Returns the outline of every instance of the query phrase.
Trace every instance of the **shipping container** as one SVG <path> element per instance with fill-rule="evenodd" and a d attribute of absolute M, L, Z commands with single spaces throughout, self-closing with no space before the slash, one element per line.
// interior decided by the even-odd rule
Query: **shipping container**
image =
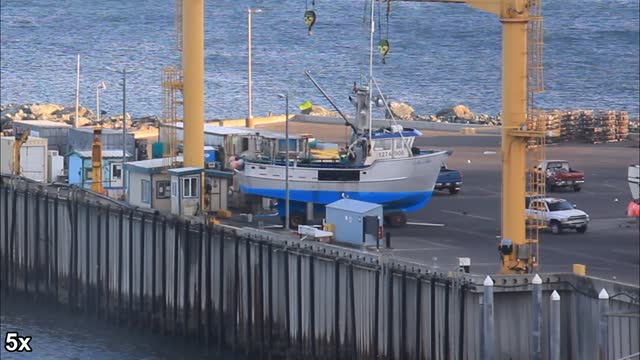
<path fill-rule="evenodd" d="M 47 160 L 48 143 L 46 138 L 41 138 L 30 135 L 26 142 L 21 146 L 20 153 L 20 158 L 21 176 L 37 181 L 43 182 L 47 181 L 48 158 Z M 12 174 L 14 155 L 14 151 L 15 137 L 0 137 L 0 172 L 6 174 Z"/>

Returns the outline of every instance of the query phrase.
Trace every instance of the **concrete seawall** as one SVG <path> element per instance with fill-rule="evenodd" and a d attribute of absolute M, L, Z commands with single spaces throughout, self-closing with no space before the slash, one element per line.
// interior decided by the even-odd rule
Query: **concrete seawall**
<path fill-rule="evenodd" d="M 92 314 L 109 321 L 147 331 L 191 337 L 204 345 L 223 347 L 253 356 L 270 354 L 277 358 L 315 357 L 321 359 L 481 359 L 483 338 L 483 275 L 445 273 L 421 264 L 399 260 L 383 252 L 378 255 L 332 245 L 286 238 L 261 230 L 192 224 L 183 219 L 129 207 L 77 188 L 47 186 L 3 176 L 0 185 L 0 248 L 2 292 L 18 292 L 42 300 L 66 305 L 70 310 Z M 555 320 L 561 321 L 561 359 L 597 359 L 599 321 L 605 318 L 608 330 L 607 347 L 610 359 L 640 352 L 638 341 L 640 327 L 638 287 L 570 274 L 543 274 L 542 330 L 542 358 L 548 358 L 550 344 L 548 324 Z M 531 276 L 495 276 L 495 353 L 497 359 L 525 359 L 531 355 Z M 562 295 L 561 319 L 551 319 L 547 300 L 554 289 Z M 598 292 L 604 288 L 612 295 L 605 314 L 599 310 Z"/>
<path fill-rule="evenodd" d="M 421 130 L 455 132 L 461 132 L 465 129 L 473 129 L 476 133 L 493 134 L 500 134 L 501 128 L 498 126 L 491 126 L 476 124 L 442 123 L 423 121 L 397 121 L 397 124 L 407 127 L 415 128 Z M 310 115 L 297 114 L 289 116 L 290 120 L 295 122 L 340 125 L 344 124 L 344 119 L 337 117 L 314 116 Z M 281 123 L 285 121 L 285 115 L 273 115 L 275 116 L 255 117 L 251 121 L 253 125 L 260 125 L 277 123 Z M 207 121 L 208 124 L 220 126 L 243 127 L 247 124 L 246 119 L 226 119 L 224 120 Z M 374 119 L 373 122 L 374 127 L 385 127 L 391 124 L 390 120 Z"/>
<path fill-rule="evenodd" d="M 476 124 L 442 123 L 423 121 L 397 121 L 396 123 L 405 127 L 414 128 L 420 130 L 455 132 L 460 132 L 465 128 L 473 128 L 477 133 L 500 134 L 501 127 L 497 126 L 491 126 Z M 294 116 L 293 121 L 313 123 L 340 125 L 345 123 L 343 118 L 335 117 L 328 117 L 304 115 L 299 114 Z M 393 123 L 389 120 L 375 119 L 372 122 L 374 127 L 386 127 Z"/>

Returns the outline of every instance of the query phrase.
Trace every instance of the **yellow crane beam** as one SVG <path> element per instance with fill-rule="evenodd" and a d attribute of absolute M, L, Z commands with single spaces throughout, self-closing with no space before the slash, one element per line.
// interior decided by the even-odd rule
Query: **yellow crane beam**
<path fill-rule="evenodd" d="M 527 27 L 529 20 L 528 10 L 537 0 L 407 0 L 405 1 L 428 2 L 464 3 L 474 8 L 497 15 L 502 25 L 502 117 L 501 148 L 502 176 L 502 194 L 501 209 L 502 213 L 501 238 L 512 242 L 511 251 L 502 251 L 501 273 L 525 273 L 531 269 L 528 251 L 525 257 L 527 243 L 525 229 L 526 150 L 528 138 L 517 132 L 527 120 L 527 98 L 528 94 L 527 79 Z M 521 255 L 518 249 L 522 249 Z"/>
<path fill-rule="evenodd" d="M 204 123 L 204 0 L 183 0 L 183 19 L 182 23 L 183 31 L 183 83 L 184 141 L 184 167 L 204 167 L 204 133 L 203 129 Z"/>

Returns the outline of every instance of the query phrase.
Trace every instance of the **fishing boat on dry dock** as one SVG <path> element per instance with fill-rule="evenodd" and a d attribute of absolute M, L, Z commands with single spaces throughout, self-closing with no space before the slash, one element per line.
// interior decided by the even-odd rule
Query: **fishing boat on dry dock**
<path fill-rule="evenodd" d="M 369 86 L 354 87 L 356 98 L 352 101 L 356 108 L 356 125 L 345 119 L 352 128 L 350 144 L 337 152 L 337 156 L 331 159 L 314 157 L 312 151 L 297 148 L 299 141 L 291 145 L 289 156 L 281 147 L 276 151 L 265 150 L 249 156 L 244 156 L 234 162 L 237 173 L 240 190 L 245 193 L 274 199 L 283 200 L 287 195 L 285 178 L 288 170 L 288 191 L 291 211 L 290 220 L 292 226 L 305 223 L 307 204 L 314 204 L 315 211 L 323 211 L 323 207 L 342 198 L 349 198 L 383 205 L 386 220 L 390 225 L 399 226 L 406 223 L 406 214 L 421 209 L 430 200 L 441 165 L 452 152 L 439 150 L 422 150 L 413 146 L 416 138 L 422 135 L 418 130 L 395 125 L 371 131 L 370 101 L 371 97 Z M 281 200 L 278 207 L 281 217 L 285 210 Z"/>

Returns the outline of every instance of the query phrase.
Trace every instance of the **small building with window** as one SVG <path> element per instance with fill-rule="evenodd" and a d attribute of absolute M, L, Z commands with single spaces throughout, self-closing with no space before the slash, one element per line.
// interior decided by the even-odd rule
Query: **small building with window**
<path fill-rule="evenodd" d="M 195 216 L 201 206 L 201 195 L 202 186 L 201 181 L 204 168 L 190 167 L 179 168 L 169 169 L 168 172 L 171 177 L 171 212 L 176 215 L 187 216 Z"/>
<path fill-rule="evenodd" d="M 148 160 L 129 162 L 125 163 L 125 171 L 127 182 L 126 201 L 132 205 L 144 208 L 151 208 L 161 211 L 171 211 L 171 177 L 167 171 L 172 165 L 174 159 L 170 158 L 158 158 Z M 174 162 L 182 162 L 182 157 L 177 157 Z"/>
<path fill-rule="evenodd" d="M 102 150 L 102 182 L 103 187 L 110 196 L 116 196 L 124 191 L 122 162 L 123 158 L 123 150 Z M 93 182 L 92 165 L 92 150 L 74 150 L 67 155 L 68 161 L 68 180 L 69 184 L 81 185 L 84 188 L 90 188 Z M 125 156 L 127 160 L 131 160 L 131 154 L 127 152 Z"/>

